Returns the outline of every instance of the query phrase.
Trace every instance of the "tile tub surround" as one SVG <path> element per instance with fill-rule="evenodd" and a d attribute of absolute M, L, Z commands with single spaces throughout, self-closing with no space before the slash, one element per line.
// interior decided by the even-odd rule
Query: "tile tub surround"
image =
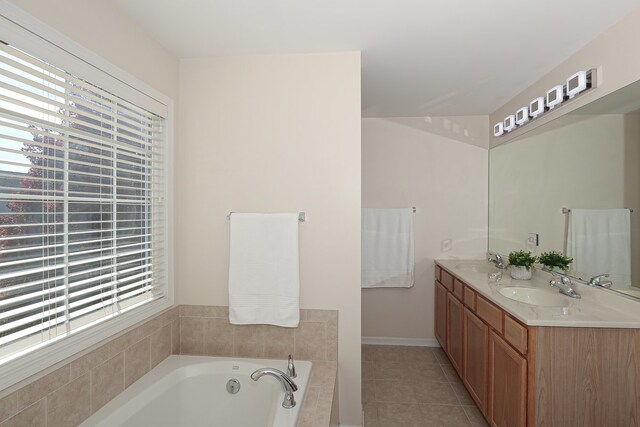
<path fill-rule="evenodd" d="M 0 427 L 19 426 L 39 427 L 76 426 L 139 378 L 171 354 L 179 351 L 179 328 L 178 307 L 173 307 L 109 340 L 75 356 L 51 369 L 4 391 L 0 400 Z"/>
<path fill-rule="evenodd" d="M 413 427 L 446 426 L 451 427 L 488 426 L 442 349 L 438 348 L 371 345 L 362 345 L 362 387 L 365 427 Z"/>
<path fill-rule="evenodd" d="M 329 427 L 332 411 L 338 410 L 333 404 L 337 369 L 338 312 L 334 310 L 300 309 L 300 325 L 296 328 L 287 328 L 269 325 L 233 325 L 229 323 L 228 306 L 180 305 L 179 309 L 180 329 L 180 354 L 285 359 L 292 353 L 294 360 L 309 360 L 313 362 L 311 382 L 304 401 L 300 417 L 297 427 Z"/>

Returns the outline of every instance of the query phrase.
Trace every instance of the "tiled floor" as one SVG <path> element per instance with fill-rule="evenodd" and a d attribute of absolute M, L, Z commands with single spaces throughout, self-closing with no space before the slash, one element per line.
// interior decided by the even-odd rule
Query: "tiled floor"
<path fill-rule="evenodd" d="M 362 345 L 362 392 L 365 417 L 365 427 L 435 427 L 488 426 L 441 348 L 392 346 Z"/>

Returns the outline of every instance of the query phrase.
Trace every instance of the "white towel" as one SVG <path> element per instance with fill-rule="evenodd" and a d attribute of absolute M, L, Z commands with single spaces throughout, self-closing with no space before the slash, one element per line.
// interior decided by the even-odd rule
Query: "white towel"
<path fill-rule="evenodd" d="M 568 256 L 573 257 L 572 270 L 590 275 L 609 273 L 614 285 L 631 284 L 630 227 L 630 211 L 626 209 L 571 209 L 567 248 Z"/>
<path fill-rule="evenodd" d="M 299 323 L 299 287 L 298 214 L 253 214 L 233 213 L 230 218 L 229 308 L 229 319 L 232 324 L 268 324 L 285 327 L 296 327 Z"/>
<path fill-rule="evenodd" d="M 414 247 L 413 224 L 413 208 L 402 209 L 362 209 L 362 235 L 361 239 L 362 261 L 362 275 L 361 282 L 362 288 L 389 287 L 412 287 L 414 283 Z"/>

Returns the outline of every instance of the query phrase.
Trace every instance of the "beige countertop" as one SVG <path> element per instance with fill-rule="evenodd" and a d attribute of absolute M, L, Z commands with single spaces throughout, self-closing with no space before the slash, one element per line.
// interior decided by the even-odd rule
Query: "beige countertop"
<path fill-rule="evenodd" d="M 532 305 L 507 298 L 499 292 L 501 287 L 512 286 L 536 288 L 543 292 L 557 294 L 558 290 L 549 286 L 550 274 L 544 271 L 535 270 L 532 280 L 516 280 L 511 278 L 508 270 L 498 270 L 485 260 L 436 260 L 436 263 L 484 297 L 506 311 L 524 324 L 532 326 L 623 328 L 640 328 L 640 300 L 634 300 L 606 290 L 594 288 L 574 280 L 574 289 L 582 296 L 579 300 L 562 295 L 566 300 L 566 305 L 559 307 L 545 307 Z M 503 274 L 495 274 L 496 271 Z"/>
<path fill-rule="evenodd" d="M 329 427 L 331 423 L 331 418 L 333 406 L 335 386 L 337 371 L 337 362 L 314 362 L 312 366 L 311 378 L 305 396 L 297 427 Z"/>

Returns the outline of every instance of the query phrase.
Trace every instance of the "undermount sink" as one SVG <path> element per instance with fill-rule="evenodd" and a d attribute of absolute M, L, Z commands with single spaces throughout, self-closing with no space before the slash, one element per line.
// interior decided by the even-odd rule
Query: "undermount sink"
<path fill-rule="evenodd" d="M 481 263 L 477 262 L 475 263 L 470 262 L 466 263 L 460 263 L 455 265 L 455 268 L 462 271 L 470 271 L 478 273 L 485 274 L 494 273 L 500 271 L 496 267 L 490 264 L 486 263 Z"/>
<path fill-rule="evenodd" d="M 499 288 L 499 293 L 508 298 L 516 301 L 536 306 L 553 307 L 566 307 L 569 303 L 569 299 L 561 294 L 551 292 L 542 289 L 510 286 Z"/>

